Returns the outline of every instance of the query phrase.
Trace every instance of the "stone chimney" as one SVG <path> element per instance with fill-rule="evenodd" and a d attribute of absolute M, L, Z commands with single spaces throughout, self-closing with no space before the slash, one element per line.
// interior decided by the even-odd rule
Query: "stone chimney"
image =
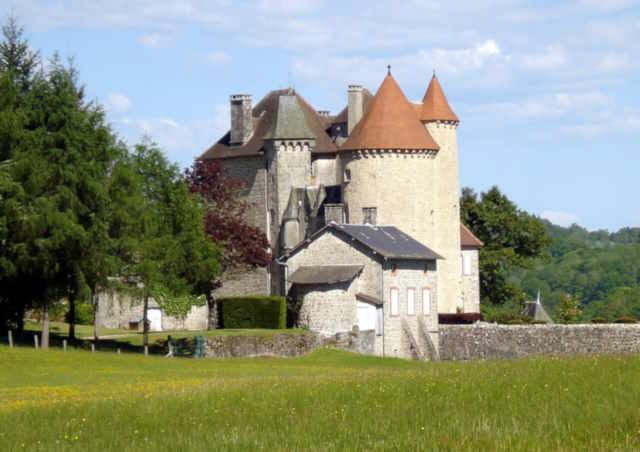
<path fill-rule="evenodd" d="M 252 105 L 252 95 L 243 94 L 230 95 L 231 132 L 230 130 L 230 145 L 234 145 L 239 146 L 245 144 L 249 139 L 253 132 Z"/>
<path fill-rule="evenodd" d="M 348 133 L 350 136 L 353 129 L 363 116 L 363 87 L 360 85 L 349 85 L 348 88 Z"/>

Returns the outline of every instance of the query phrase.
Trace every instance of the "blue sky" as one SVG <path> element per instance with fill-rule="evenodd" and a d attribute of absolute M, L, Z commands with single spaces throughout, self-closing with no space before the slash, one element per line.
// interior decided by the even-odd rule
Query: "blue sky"
<path fill-rule="evenodd" d="M 409 99 L 421 100 L 434 68 L 451 104 L 461 120 L 459 139 L 461 184 L 482 191 L 496 184 L 522 208 L 565 226 L 574 221 L 590 229 L 640 226 L 640 145 L 640 2 L 633 0 L 519 1 L 513 0 L 435 1 L 428 0 L 380 1 L 265 0 L 234 2 L 223 0 L 112 0 L 106 3 L 77 0 L 0 0 L 0 11 L 13 12 L 25 26 L 30 43 L 48 57 L 55 51 L 74 58 L 89 97 L 104 105 L 115 130 L 131 145 L 147 133 L 163 147 L 170 159 L 186 166 L 222 134 L 229 126 L 228 95 L 235 93 L 251 93 L 255 103 L 270 90 L 292 85 L 317 108 L 337 113 L 345 105 L 347 84 L 360 82 L 374 92 L 386 73 L 387 63 Z"/>

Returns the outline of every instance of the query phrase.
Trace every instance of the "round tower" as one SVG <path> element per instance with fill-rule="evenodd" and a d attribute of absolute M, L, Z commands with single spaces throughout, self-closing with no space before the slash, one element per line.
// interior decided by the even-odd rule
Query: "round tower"
<path fill-rule="evenodd" d="M 435 190 L 435 233 L 434 249 L 445 258 L 439 262 L 438 285 L 440 296 L 438 307 L 440 313 L 454 313 L 464 309 L 461 290 L 462 272 L 460 233 L 460 210 L 459 201 L 460 193 L 457 136 L 458 117 L 450 107 L 438 80 L 434 73 L 424 97 L 420 115 L 420 119 L 440 148 L 434 160 Z"/>
<path fill-rule="evenodd" d="M 427 130 L 420 122 L 415 111 L 392 76 L 388 73 L 364 115 L 340 149 L 339 156 L 342 173 L 343 198 L 347 208 L 347 222 L 353 224 L 372 223 L 382 225 L 393 225 L 422 243 L 437 250 L 434 243 L 435 209 L 434 201 L 436 190 L 434 164 L 438 150 L 438 146 Z"/>

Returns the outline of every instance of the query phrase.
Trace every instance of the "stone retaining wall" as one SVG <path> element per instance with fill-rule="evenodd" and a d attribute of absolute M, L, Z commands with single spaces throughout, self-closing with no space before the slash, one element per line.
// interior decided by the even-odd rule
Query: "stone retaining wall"
<path fill-rule="evenodd" d="M 445 360 L 497 359 L 523 357 L 537 355 L 563 356 L 582 354 L 617 353 L 640 353 L 640 324 L 556 325 L 501 325 L 482 323 L 471 325 L 440 325 L 440 357 Z"/>

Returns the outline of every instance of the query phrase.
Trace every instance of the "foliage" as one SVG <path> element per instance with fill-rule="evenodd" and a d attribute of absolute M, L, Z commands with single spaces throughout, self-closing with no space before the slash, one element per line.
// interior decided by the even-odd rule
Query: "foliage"
<path fill-rule="evenodd" d="M 580 316 L 579 300 L 574 296 L 568 294 L 564 294 L 560 301 L 557 311 L 557 316 L 559 320 L 563 323 L 576 323 Z"/>
<path fill-rule="evenodd" d="M 369 357 L 325 349 L 300 358 L 226 359 L 166 359 L 124 354 L 73 351 L 43 354 L 0 346 L 0 422 L 3 426 L 1 441 L 6 450 L 461 450 L 638 450 L 640 417 L 639 356 L 614 357 L 545 358 L 478 362 L 424 363 Z"/>
<path fill-rule="evenodd" d="M 190 169 L 185 173 L 193 193 L 198 193 L 206 201 L 206 231 L 213 241 L 224 245 L 224 259 L 223 263 L 225 268 L 242 267 L 251 268 L 267 266 L 271 261 L 270 249 L 268 239 L 261 229 L 248 224 L 246 218 L 247 210 L 251 207 L 249 203 L 241 199 L 237 194 L 246 188 L 243 181 L 234 179 L 225 174 L 220 160 L 197 160 Z"/>
<path fill-rule="evenodd" d="M 94 308 L 92 304 L 88 302 L 80 302 L 75 304 L 75 311 L 67 310 L 65 316 L 65 322 L 70 323 L 72 322 L 71 318 L 71 313 L 74 312 L 75 314 L 73 321 L 73 323 L 81 325 L 94 325 Z"/>
<path fill-rule="evenodd" d="M 488 191 L 481 194 L 479 198 L 471 188 L 463 188 L 461 200 L 461 219 L 484 244 L 480 251 L 480 286 L 481 300 L 483 304 L 501 305 L 509 302 L 522 303 L 522 291 L 508 280 L 508 270 L 513 267 L 527 268 L 533 264 L 535 258 L 542 257 L 549 242 L 544 225 L 541 220 L 520 209 L 494 186 Z"/>
<path fill-rule="evenodd" d="M 287 312 L 286 301 L 284 297 L 272 296 L 248 296 L 244 297 L 235 297 L 223 298 L 218 300 L 222 307 L 223 328 L 271 328 L 282 329 L 286 328 Z"/>

